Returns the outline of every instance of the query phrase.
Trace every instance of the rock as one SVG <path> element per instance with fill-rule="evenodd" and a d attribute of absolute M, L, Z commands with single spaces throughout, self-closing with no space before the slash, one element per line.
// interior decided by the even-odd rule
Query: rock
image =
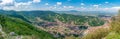
<path fill-rule="evenodd" d="M 16 35 L 15 34 L 15 32 L 10 32 L 9 34 L 12 36 Z"/>

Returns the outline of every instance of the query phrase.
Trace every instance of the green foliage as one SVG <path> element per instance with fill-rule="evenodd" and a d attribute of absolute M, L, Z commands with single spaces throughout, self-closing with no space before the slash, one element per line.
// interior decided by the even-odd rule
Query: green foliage
<path fill-rule="evenodd" d="M 119 34 L 115 32 L 111 32 L 104 38 L 107 39 L 120 39 L 120 34 Z"/>
<path fill-rule="evenodd" d="M 1 24 L 3 28 L 3 32 L 4 31 L 7 33 L 14 32 L 18 35 L 27 35 L 25 36 L 29 35 L 27 36 L 33 36 L 31 35 L 35 36 L 36 39 L 55 39 L 52 34 L 49 34 L 49 33 L 42 30 L 40 30 L 28 23 L 20 19 L 15 18 L 11 17 L 4 16 L 0 15 L 0 24 Z"/>
<path fill-rule="evenodd" d="M 4 36 L 3 38 L 1 31 L 0 33 L 0 39 L 4 39 Z"/>
<path fill-rule="evenodd" d="M 105 37 L 107 34 L 108 36 L 109 30 L 108 29 L 100 28 L 102 29 L 98 29 L 93 32 L 88 33 L 87 35 L 82 38 L 83 39 L 101 39 Z"/>
<path fill-rule="evenodd" d="M 89 23 L 89 25 L 92 25 L 93 26 L 103 25 L 104 23 L 103 20 L 97 18 L 97 17 L 93 17 L 93 16 L 78 16 L 78 15 L 71 15 L 71 14 L 59 14 L 51 11 L 29 11 L 27 12 L 27 11 L 20 11 L 20 12 L 16 12 L 19 13 L 20 15 L 24 16 L 26 18 L 35 21 L 36 17 L 40 17 L 42 20 L 44 20 L 44 21 L 48 21 L 48 22 L 56 22 L 56 20 L 55 19 L 58 19 L 60 21 L 64 23 L 70 23 L 73 22 L 75 25 L 84 25 L 84 23 L 91 21 L 92 20 L 92 22 Z M 93 20 L 93 19 L 97 19 L 97 20 Z M 96 21 L 97 23 L 95 23 Z M 22 19 L 23 19 L 23 16 Z M 19 17 L 19 16 L 18 16 Z M 24 19 L 25 20 L 25 19 Z M 98 24 L 99 23 L 99 24 Z"/>
<path fill-rule="evenodd" d="M 93 19 L 88 22 L 90 26 L 97 26 L 104 25 L 105 22 L 104 21 L 99 19 L 100 18 L 95 18 Z"/>
<path fill-rule="evenodd" d="M 69 23 L 74 22 L 74 24 L 79 25 L 83 25 L 89 18 L 90 17 L 86 18 L 84 17 L 86 16 L 78 16 L 67 14 L 62 14 L 55 16 L 56 18 L 64 23 Z"/>
<path fill-rule="evenodd" d="M 73 24 L 75 24 L 75 25 L 84 25 L 86 22 L 89 22 L 89 25 L 91 25 L 91 26 L 99 26 L 99 25 L 103 25 L 104 23 L 103 20 L 99 19 L 97 17 L 94 17 L 94 16 L 79 16 L 79 15 L 72 15 L 72 14 L 59 14 L 59 13 L 56 13 L 51 11 L 1 11 L 1 13 L 0 14 L 8 14 L 13 17 L 21 18 L 23 20 L 27 22 L 31 23 L 31 22 L 36 20 L 36 17 L 38 17 L 44 21 L 48 21 L 48 22 L 56 22 L 56 20 L 55 19 L 57 19 L 60 20 L 61 22 L 63 22 L 63 23 L 69 23 L 70 24 L 72 22 Z M 96 21 L 95 19 L 97 19 Z M 96 23 L 96 22 L 98 22 Z M 29 21 L 30 20 L 30 21 Z M 91 20 L 92 20 L 92 21 Z M 91 21 L 91 22 L 90 21 Z"/>
<path fill-rule="evenodd" d="M 96 18 L 98 17 L 88 16 L 81 16 L 68 14 L 56 14 L 54 15 L 48 14 L 52 17 L 50 18 L 49 16 L 49 18 L 55 20 L 53 19 L 58 19 L 60 21 L 64 23 L 71 23 L 72 22 L 76 25 L 85 25 L 83 24 L 89 21 L 92 21 L 88 23 L 90 24 L 88 25 L 93 26 L 99 26 L 104 24 L 104 21 L 101 19 Z M 44 18 L 46 17 L 45 15 Z"/>
<path fill-rule="evenodd" d="M 105 38 L 108 39 L 120 39 L 120 11 L 118 15 L 118 16 L 112 18 L 112 22 L 110 27 L 111 31 Z"/>

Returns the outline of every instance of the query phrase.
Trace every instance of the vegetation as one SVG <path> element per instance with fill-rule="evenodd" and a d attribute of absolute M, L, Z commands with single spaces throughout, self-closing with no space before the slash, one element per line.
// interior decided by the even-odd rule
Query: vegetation
<path fill-rule="evenodd" d="M 111 29 L 107 30 L 109 29 L 101 29 L 95 30 L 95 31 L 88 34 L 83 37 L 82 39 L 120 39 L 120 10 L 118 16 L 113 17 L 112 19 L 111 26 L 108 27 Z"/>
<path fill-rule="evenodd" d="M 31 20 L 31 18 L 34 22 L 35 18 L 35 17 L 39 17 L 41 19 L 45 21 L 52 22 L 56 22 L 56 18 L 57 19 L 62 22 L 65 23 L 71 24 L 72 22 L 76 25 L 83 25 L 87 22 L 90 21 L 92 22 L 89 22 L 89 25 L 92 26 L 99 26 L 104 24 L 103 20 L 99 19 L 97 18 L 99 17 L 89 16 L 81 16 L 77 15 L 65 14 L 60 14 L 50 11 L 32 11 L 30 12 L 25 13 L 27 12 L 19 12 L 21 15 Z"/>
<path fill-rule="evenodd" d="M 120 39 L 120 10 L 118 16 L 112 18 L 112 19 L 111 28 L 110 26 L 111 31 L 106 37 L 106 39 Z"/>
<path fill-rule="evenodd" d="M 72 22 L 76 25 L 84 25 L 82 24 L 86 23 L 86 21 L 87 21 L 91 18 L 93 17 L 85 16 L 79 16 L 67 14 L 61 14 L 59 15 L 54 16 L 56 17 L 56 18 L 64 23 L 71 23 Z"/>
<path fill-rule="evenodd" d="M 99 26 L 104 25 L 105 21 L 103 20 L 98 19 L 100 18 L 95 18 L 93 19 L 88 22 L 90 26 Z"/>
<path fill-rule="evenodd" d="M 120 34 L 119 34 L 115 32 L 111 32 L 104 38 L 107 39 L 120 39 Z"/>
<path fill-rule="evenodd" d="M 77 15 L 65 14 L 60 14 L 50 11 L 17 11 L 19 12 L 13 11 L 5 11 L 2 13 L 0 14 L 5 14 L 9 15 L 7 16 L 0 15 L 0 24 L 2 25 L 3 29 L 3 31 L 7 32 L 5 33 L 15 32 L 16 35 L 21 35 L 26 36 L 30 37 L 29 36 L 34 38 L 37 39 L 55 39 L 52 34 L 49 34 L 49 33 L 42 30 L 40 30 L 30 24 L 33 20 L 34 22 L 36 18 L 37 17 L 43 20 L 43 21 L 52 22 L 56 22 L 58 20 L 64 23 L 72 24 L 73 23 L 76 25 L 83 25 L 87 23 L 91 26 L 100 26 L 104 24 L 104 21 L 103 20 L 98 18 L 99 17 L 89 16 L 81 16 Z M 100 29 L 96 30 L 96 31 L 89 34 L 82 38 L 85 39 L 99 39 L 104 37 L 108 35 L 107 34 L 109 31 L 105 29 Z M 64 37 L 67 39 L 67 38 L 80 39 L 72 36 L 68 37 Z M 11 17 L 8 17 L 9 16 Z M 105 34 L 102 34 L 103 33 Z"/>
<path fill-rule="evenodd" d="M 52 34 L 49 34 L 49 33 L 42 30 L 38 30 L 37 28 L 26 22 L 18 18 L 9 17 L 1 15 L 0 16 L 0 24 L 2 25 L 3 29 L 3 31 L 7 32 L 5 33 L 16 32 L 14 33 L 18 35 L 29 36 L 34 37 L 34 39 L 55 39 Z"/>
<path fill-rule="evenodd" d="M 23 20 L 27 22 L 31 23 L 31 22 L 36 20 L 36 17 L 39 17 L 41 19 L 45 21 L 48 21 L 48 22 L 56 22 L 56 19 L 58 19 L 60 21 L 64 23 L 68 23 L 68 24 L 71 24 L 72 23 L 76 25 L 83 25 L 88 22 L 90 26 L 100 26 L 100 25 L 103 25 L 105 23 L 103 22 L 104 21 L 98 18 L 98 17 L 94 17 L 94 16 L 81 16 L 81 15 L 72 15 L 72 14 L 59 14 L 59 13 L 56 13 L 51 11 L 18 11 L 16 12 L 16 11 L 1 11 L 1 13 L 0 14 L 8 14 L 11 15 L 13 17 L 21 18 Z M 28 19 L 30 19 L 28 20 Z M 30 21 L 29 21 L 30 20 Z"/>
<path fill-rule="evenodd" d="M 99 28 L 101 29 L 98 29 L 93 32 L 88 33 L 88 34 L 81 38 L 84 39 L 101 39 L 105 37 L 107 34 L 108 36 L 109 30 L 104 28 Z"/>

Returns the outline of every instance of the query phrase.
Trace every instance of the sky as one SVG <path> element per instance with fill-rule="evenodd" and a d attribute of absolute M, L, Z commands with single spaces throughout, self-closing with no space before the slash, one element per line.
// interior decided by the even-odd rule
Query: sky
<path fill-rule="evenodd" d="M 44 10 L 59 11 L 67 11 L 71 10 L 84 11 L 118 11 L 120 8 L 120 0 L 0 0 L 0 9 L 7 10 L 14 10 L 19 11 L 24 10 L 22 11 L 29 10 Z"/>

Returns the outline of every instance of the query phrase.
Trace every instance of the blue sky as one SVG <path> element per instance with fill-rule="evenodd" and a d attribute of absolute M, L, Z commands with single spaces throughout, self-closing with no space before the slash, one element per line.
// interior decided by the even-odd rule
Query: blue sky
<path fill-rule="evenodd" d="M 120 5 L 118 4 L 120 4 L 120 0 L 0 0 L 0 8 L 6 10 L 45 10 L 60 11 L 66 11 L 71 10 L 86 11 L 107 11 L 105 10 L 110 11 L 118 11 L 116 10 L 120 9 Z"/>

